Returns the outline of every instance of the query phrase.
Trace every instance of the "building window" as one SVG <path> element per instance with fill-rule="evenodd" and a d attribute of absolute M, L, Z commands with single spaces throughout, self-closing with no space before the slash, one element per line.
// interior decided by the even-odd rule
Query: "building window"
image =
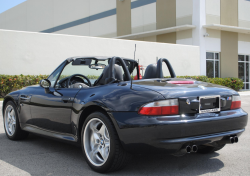
<path fill-rule="evenodd" d="M 238 77 L 243 80 L 244 84 L 244 88 L 242 89 L 249 89 L 249 55 L 238 55 Z"/>
<path fill-rule="evenodd" d="M 209 52 L 207 52 L 206 55 L 206 76 L 210 78 L 219 77 L 220 77 L 220 64 L 219 53 Z"/>

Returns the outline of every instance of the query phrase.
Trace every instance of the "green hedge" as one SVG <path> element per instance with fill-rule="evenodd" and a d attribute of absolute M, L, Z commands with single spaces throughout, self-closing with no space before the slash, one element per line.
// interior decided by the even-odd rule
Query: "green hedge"
<path fill-rule="evenodd" d="M 17 90 L 22 88 L 23 87 L 38 84 L 41 79 L 44 79 L 48 77 L 48 75 L 0 75 L 0 97 L 3 97 L 9 93 L 9 92 Z M 177 78 L 193 79 L 198 81 L 209 82 L 215 84 L 217 84 L 231 88 L 237 91 L 240 89 L 242 89 L 244 85 L 242 80 L 238 78 L 209 78 L 205 76 L 177 76 Z M 90 79 L 97 79 L 97 76 L 92 75 L 88 75 L 89 80 Z"/>
<path fill-rule="evenodd" d="M 48 75 L 12 75 L 0 75 L 0 97 L 3 97 L 9 93 L 9 92 L 17 90 L 22 88 L 26 86 L 34 85 L 39 83 L 39 81 L 48 77 Z"/>

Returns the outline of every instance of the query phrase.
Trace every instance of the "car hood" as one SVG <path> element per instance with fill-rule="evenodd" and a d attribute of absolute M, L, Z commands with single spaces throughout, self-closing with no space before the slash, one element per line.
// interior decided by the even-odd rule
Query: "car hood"
<path fill-rule="evenodd" d="M 235 90 L 222 86 L 215 84 L 188 79 L 172 78 L 170 79 L 145 79 L 133 81 L 133 85 L 140 86 L 157 92 L 163 95 L 166 99 L 171 98 L 187 97 L 192 96 L 216 95 L 238 95 L 238 94 Z"/>

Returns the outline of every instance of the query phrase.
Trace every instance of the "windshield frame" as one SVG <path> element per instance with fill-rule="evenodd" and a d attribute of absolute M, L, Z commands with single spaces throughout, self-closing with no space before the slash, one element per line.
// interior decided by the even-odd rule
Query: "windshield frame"
<path fill-rule="evenodd" d="M 55 86 L 61 74 L 65 67 L 69 62 L 66 60 L 60 64 L 47 78 L 49 81 L 50 79 L 50 77 L 56 72 L 57 72 L 60 67 L 63 66 L 60 71 L 53 86 L 51 87 L 54 88 L 55 88 Z"/>

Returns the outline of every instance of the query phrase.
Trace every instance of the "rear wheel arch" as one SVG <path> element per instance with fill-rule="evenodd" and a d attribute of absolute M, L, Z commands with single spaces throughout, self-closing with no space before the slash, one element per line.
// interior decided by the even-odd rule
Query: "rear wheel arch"
<path fill-rule="evenodd" d="M 87 107 L 82 111 L 82 112 L 80 116 L 78 126 L 77 133 L 79 141 L 80 143 L 81 139 L 81 133 L 82 127 L 85 121 L 90 114 L 96 112 L 100 112 L 108 116 L 113 124 L 115 127 L 115 125 L 112 119 L 106 110 L 101 107 L 97 105 L 91 105 Z"/>
<path fill-rule="evenodd" d="M 130 159 L 132 156 L 131 154 L 124 150 L 123 145 L 122 147 L 121 142 L 117 133 L 117 130 L 113 121 L 112 120 L 112 115 L 111 115 L 106 111 L 105 111 L 94 109 L 94 111 L 89 111 L 89 114 L 83 122 L 81 133 L 81 137 L 79 137 L 85 141 L 80 141 L 81 145 L 86 161 L 91 168 L 96 171 L 101 173 L 110 172 L 122 169 L 124 167 L 128 164 Z M 94 133 L 100 129 L 96 125 L 96 130 L 90 130 L 88 125 L 93 121 L 98 120 L 96 121 L 100 120 L 100 122 L 105 125 L 105 128 L 107 128 L 108 135 L 110 140 L 109 146 L 111 147 L 111 151 L 109 147 L 109 152 L 108 157 L 106 161 L 100 165 L 95 165 L 99 163 L 93 163 L 93 161 L 90 156 L 89 154 L 95 150 L 90 146 L 89 146 L 92 140 L 89 140 L 87 136 L 91 135 L 90 134 L 87 130 L 94 131 Z M 97 140 L 98 141 L 102 139 L 104 140 L 103 134 L 102 136 L 101 134 L 101 139 Z M 95 142 L 96 144 L 94 145 L 100 144 L 99 142 Z M 106 144 L 100 148 L 105 147 Z M 93 149 L 88 150 L 89 147 Z M 88 132 L 86 134 L 86 136 L 84 132 Z M 102 153 L 101 156 L 103 156 Z"/>

